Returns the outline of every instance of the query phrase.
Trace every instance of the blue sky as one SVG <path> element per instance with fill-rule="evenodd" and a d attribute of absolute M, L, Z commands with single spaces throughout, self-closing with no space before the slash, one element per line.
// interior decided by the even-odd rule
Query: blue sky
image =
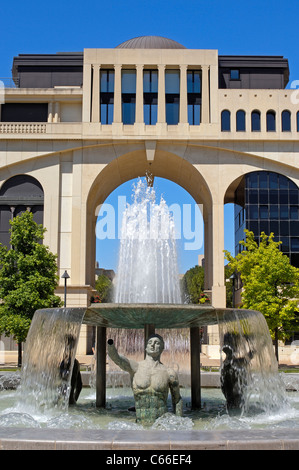
<path fill-rule="evenodd" d="M 218 49 L 219 54 L 246 55 L 282 55 L 289 59 L 290 71 L 290 81 L 299 79 L 298 36 L 299 1 L 258 0 L 245 1 L 225 0 L 140 0 L 79 1 L 54 0 L 50 2 L 13 0 L 13 2 L 1 2 L 0 77 L 10 77 L 13 57 L 21 53 L 51 53 L 71 51 L 81 51 L 85 48 L 111 48 L 128 39 L 144 35 L 160 35 L 176 40 L 188 48 L 201 49 Z M 117 247 L 101 242 L 97 257 L 102 267 L 116 269 Z M 166 201 L 170 203 L 176 200 L 190 202 L 189 196 L 183 189 L 176 187 L 171 183 L 160 181 L 159 191 L 163 192 Z M 184 272 L 196 264 L 199 251 L 185 252 L 179 249 L 180 271 Z M 226 215 L 225 248 L 233 250 L 232 213 L 227 208 Z M 122 192 L 128 195 L 131 191 L 131 183 L 127 183 L 126 188 L 120 188 L 118 193 Z M 116 193 L 111 195 L 112 200 L 118 195 Z"/>

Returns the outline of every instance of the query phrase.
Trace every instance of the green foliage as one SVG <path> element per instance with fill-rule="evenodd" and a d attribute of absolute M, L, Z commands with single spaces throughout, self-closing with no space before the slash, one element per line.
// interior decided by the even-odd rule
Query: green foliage
<path fill-rule="evenodd" d="M 204 290 L 204 268 L 201 266 L 195 266 L 189 269 L 185 274 L 182 280 L 182 288 L 184 295 L 186 295 L 188 302 L 191 303 L 196 304 L 200 302 L 201 295 Z"/>
<path fill-rule="evenodd" d="M 225 252 L 226 259 L 228 260 L 232 269 L 240 274 L 243 286 L 242 297 L 242 307 L 248 309 L 259 310 L 265 317 L 271 334 L 273 338 L 283 340 L 287 338 L 290 331 L 299 328 L 298 317 L 299 279 L 299 269 L 291 265 L 288 257 L 283 254 L 279 249 L 280 242 L 275 242 L 273 232 L 268 237 L 263 231 L 260 237 L 260 245 L 255 241 L 253 232 L 245 230 L 245 240 L 240 243 L 244 246 L 244 250 L 234 258 L 229 252 Z"/>
<path fill-rule="evenodd" d="M 61 299 L 53 293 L 58 283 L 56 256 L 50 252 L 47 246 L 40 244 L 44 237 L 45 229 L 34 222 L 32 213 L 27 211 L 11 221 L 11 236 L 10 240 L 12 248 L 8 248 L 0 244 L 0 296 L 1 300 L 0 311 L 0 333 L 13 336 L 18 342 L 25 341 L 34 312 L 39 308 L 57 307 L 61 305 Z"/>
<path fill-rule="evenodd" d="M 99 301 L 103 303 L 111 301 L 112 282 L 111 281 L 108 277 L 103 274 L 101 274 L 102 275 L 99 275 L 97 281 L 96 279 L 95 287 L 98 293 Z"/>

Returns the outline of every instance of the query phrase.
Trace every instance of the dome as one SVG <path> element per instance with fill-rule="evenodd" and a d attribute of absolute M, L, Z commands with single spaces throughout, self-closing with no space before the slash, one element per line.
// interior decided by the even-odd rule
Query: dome
<path fill-rule="evenodd" d="M 121 48 L 144 49 L 185 49 L 185 47 L 179 43 L 171 39 L 166 38 L 158 36 L 141 36 L 126 41 L 118 45 L 116 48 Z"/>

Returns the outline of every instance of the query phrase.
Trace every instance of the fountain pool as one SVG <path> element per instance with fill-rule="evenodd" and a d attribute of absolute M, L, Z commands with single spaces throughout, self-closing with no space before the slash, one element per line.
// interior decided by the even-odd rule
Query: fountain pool
<path fill-rule="evenodd" d="M 148 431 L 152 430 L 169 431 L 203 431 L 246 430 L 286 430 L 290 429 L 299 431 L 299 378 L 294 374 L 286 374 L 280 373 L 287 389 L 291 386 L 293 390 L 286 393 L 287 399 L 279 409 L 262 411 L 253 409 L 239 417 L 232 417 L 227 413 L 223 394 L 219 388 L 202 388 L 202 410 L 192 410 L 190 406 L 191 400 L 189 388 L 181 388 L 181 393 L 184 405 L 184 417 L 177 417 L 169 413 L 160 418 L 151 426 L 144 426 L 136 423 L 134 414 L 127 409 L 135 404 L 131 388 L 108 388 L 106 396 L 107 400 L 106 408 L 96 409 L 96 393 L 94 389 L 88 387 L 84 388 L 76 405 L 64 410 L 57 408 L 39 411 L 23 403 L 18 390 L 1 390 L 0 395 L 0 428 L 60 429 L 77 430 L 123 430 L 130 431 L 137 430 Z"/>

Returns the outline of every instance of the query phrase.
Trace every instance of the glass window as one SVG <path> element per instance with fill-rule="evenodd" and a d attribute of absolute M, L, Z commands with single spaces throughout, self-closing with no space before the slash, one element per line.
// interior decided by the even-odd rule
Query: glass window
<path fill-rule="evenodd" d="M 269 200 L 268 194 L 268 190 L 262 190 L 262 188 L 259 192 L 259 203 L 262 204 L 268 204 Z"/>
<path fill-rule="evenodd" d="M 155 125 L 157 122 L 158 93 L 158 70 L 145 70 L 143 76 L 143 85 L 144 107 L 144 120 L 145 124 L 150 125 Z"/>
<path fill-rule="evenodd" d="M 113 120 L 114 98 L 114 70 L 101 70 L 100 75 L 100 122 L 103 124 L 112 124 Z"/>
<path fill-rule="evenodd" d="M 283 219 L 289 219 L 289 210 L 288 205 L 281 205 L 280 208 L 280 218 Z"/>
<path fill-rule="evenodd" d="M 290 219 L 294 220 L 298 220 L 299 218 L 299 207 L 297 206 L 290 206 Z"/>
<path fill-rule="evenodd" d="M 177 70 L 165 70 L 165 82 L 166 104 L 166 122 L 170 125 L 174 125 L 178 124 L 179 120 L 179 106 L 180 94 L 179 96 L 180 90 L 180 72 Z"/>
<path fill-rule="evenodd" d="M 286 110 L 285 109 L 282 113 L 282 132 L 291 131 L 291 115 L 290 111 Z"/>
<path fill-rule="evenodd" d="M 291 251 L 298 252 L 299 250 L 299 237 L 291 237 Z"/>
<path fill-rule="evenodd" d="M 226 110 L 223 110 L 221 114 L 221 131 L 230 131 L 230 111 Z"/>
<path fill-rule="evenodd" d="M 259 131 L 261 130 L 260 117 L 260 112 L 256 110 L 252 112 L 251 117 L 251 130 L 254 131 Z"/>
<path fill-rule="evenodd" d="M 270 218 L 273 219 L 278 219 L 279 217 L 279 213 L 278 206 L 276 205 L 270 205 Z"/>
<path fill-rule="evenodd" d="M 238 110 L 236 114 L 236 130 L 239 131 L 244 131 L 246 130 L 245 117 L 245 111 L 241 110 Z"/>
<path fill-rule="evenodd" d="M 187 88 L 188 110 L 188 123 L 191 125 L 200 125 L 201 103 L 201 71 L 193 70 L 187 70 Z"/>
<path fill-rule="evenodd" d="M 230 79 L 233 80 L 240 80 L 240 73 L 238 69 L 231 69 L 230 72 Z"/>
<path fill-rule="evenodd" d="M 249 218 L 252 219 L 258 219 L 258 205 L 250 205 L 249 208 Z"/>
<path fill-rule="evenodd" d="M 250 190 L 248 197 L 249 195 L 249 204 L 257 204 L 258 202 L 258 191 L 256 190 L 252 190 L 251 192 Z"/>
<path fill-rule="evenodd" d="M 267 132 L 277 131 L 276 130 L 276 119 L 275 112 L 273 111 L 268 111 L 266 115 L 266 120 Z"/>
<path fill-rule="evenodd" d="M 293 236 L 298 236 L 299 234 L 299 221 L 295 221 L 291 220 L 290 223 L 290 235 Z"/>
<path fill-rule="evenodd" d="M 282 242 L 280 246 L 281 251 L 287 253 L 285 252 L 289 252 L 289 237 L 281 237 L 280 241 Z"/>
<path fill-rule="evenodd" d="M 134 124 L 135 120 L 135 113 L 136 91 L 136 70 L 122 70 L 122 79 L 121 83 L 122 89 L 122 120 L 124 124 Z"/>
<path fill-rule="evenodd" d="M 260 208 L 260 218 L 263 219 L 268 219 L 268 206 L 264 205 L 261 205 Z"/>
<path fill-rule="evenodd" d="M 278 174 L 271 172 L 269 174 L 269 187 L 272 189 L 277 189 L 278 187 Z"/>
<path fill-rule="evenodd" d="M 279 193 L 279 203 L 282 204 L 288 204 L 288 190 L 280 190 Z"/>
<path fill-rule="evenodd" d="M 262 188 L 268 188 L 268 173 L 265 171 L 259 173 L 259 187 Z"/>

